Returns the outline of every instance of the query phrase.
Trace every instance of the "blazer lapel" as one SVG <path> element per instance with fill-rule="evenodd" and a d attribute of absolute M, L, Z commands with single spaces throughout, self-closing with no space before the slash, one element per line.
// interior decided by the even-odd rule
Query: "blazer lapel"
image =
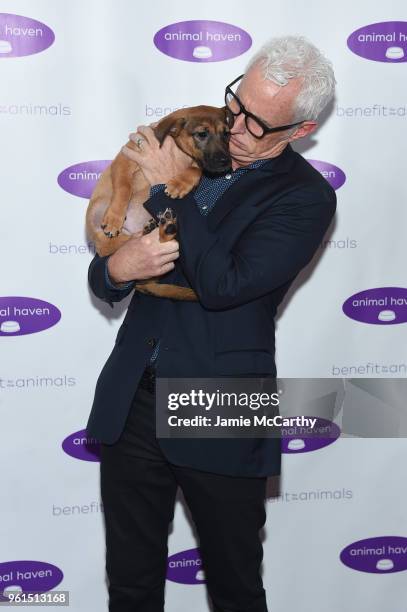
<path fill-rule="evenodd" d="M 242 202 L 248 202 L 250 206 L 256 206 L 261 204 L 265 198 L 269 199 L 273 190 L 273 179 L 276 175 L 287 173 L 290 169 L 297 154 L 292 149 L 289 144 L 277 158 L 272 159 L 261 167 L 249 170 L 242 178 L 235 183 L 223 194 L 207 217 L 208 229 L 214 230 L 229 212 L 235 208 Z M 278 188 L 278 184 L 274 186 Z"/>

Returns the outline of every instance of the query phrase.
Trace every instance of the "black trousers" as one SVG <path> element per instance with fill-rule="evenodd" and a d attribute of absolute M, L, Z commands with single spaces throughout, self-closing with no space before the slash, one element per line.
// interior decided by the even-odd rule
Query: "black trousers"
<path fill-rule="evenodd" d="M 106 569 L 109 582 L 109 612 L 163 612 L 168 550 L 167 545 L 169 525 L 173 518 L 177 486 L 181 488 L 197 530 L 202 561 L 208 592 L 216 612 L 267 612 L 265 594 L 260 573 L 263 551 L 259 533 L 266 520 L 265 504 L 266 478 L 235 477 L 216 474 L 170 464 L 162 453 L 155 436 L 154 394 L 138 387 L 123 433 L 114 445 L 101 444 L 101 489 L 106 529 Z M 180 600 L 178 610 L 187 612 L 187 606 Z"/>

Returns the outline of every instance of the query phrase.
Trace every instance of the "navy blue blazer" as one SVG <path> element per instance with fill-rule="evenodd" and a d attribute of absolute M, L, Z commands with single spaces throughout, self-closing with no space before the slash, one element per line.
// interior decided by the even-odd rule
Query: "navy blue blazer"
<path fill-rule="evenodd" d="M 169 206 L 177 213 L 180 255 L 175 268 L 161 281 L 192 287 L 199 297 L 199 302 L 183 302 L 134 293 L 125 318 L 118 332 L 114 347 L 98 379 L 92 408 L 87 425 L 87 435 L 109 444 L 117 441 L 123 429 L 142 372 L 149 362 L 157 339 L 161 339 L 159 357 L 156 364 L 157 376 L 166 377 L 276 376 L 274 318 L 278 307 L 293 280 L 314 255 L 333 217 L 336 206 L 335 192 L 321 174 L 288 145 L 280 156 L 247 173 L 229 188 L 206 217 L 201 216 L 192 193 L 181 200 L 172 200 L 163 193 L 156 194 L 144 204 L 153 217 Z M 280 473 L 281 451 L 279 439 L 175 439 L 159 438 L 160 447 L 170 462 L 207 471 L 238 476 L 267 476 Z M 89 284 L 96 296 L 111 304 L 130 293 L 107 288 L 105 277 L 105 258 L 96 256 L 89 266 Z"/>

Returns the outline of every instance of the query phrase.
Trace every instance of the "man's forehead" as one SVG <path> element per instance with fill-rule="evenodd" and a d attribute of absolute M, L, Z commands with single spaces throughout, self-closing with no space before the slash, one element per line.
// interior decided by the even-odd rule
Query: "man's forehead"
<path fill-rule="evenodd" d="M 287 85 L 279 85 L 271 80 L 264 77 L 262 70 L 257 66 L 256 66 L 249 69 L 249 70 L 244 76 L 238 88 L 241 93 L 262 99 L 268 99 L 277 97 L 289 99 L 295 96 L 298 91 L 298 79 L 290 79 Z"/>
<path fill-rule="evenodd" d="M 258 67 L 254 66 L 246 73 L 241 82 L 238 89 L 238 94 L 243 104 L 247 105 L 247 109 L 260 117 L 269 124 L 273 124 L 276 118 L 276 114 L 282 113 L 286 115 L 298 93 L 299 87 L 298 79 L 290 80 L 288 84 L 284 86 L 279 85 L 268 79 L 264 78 L 263 72 Z"/>

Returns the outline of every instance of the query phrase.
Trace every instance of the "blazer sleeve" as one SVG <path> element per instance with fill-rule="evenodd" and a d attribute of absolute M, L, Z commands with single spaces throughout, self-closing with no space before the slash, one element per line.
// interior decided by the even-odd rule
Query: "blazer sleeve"
<path fill-rule="evenodd" d="M 171 200 L 164 194 L 157 194 L 145 203 L 145 208 L 154 216 L 169 206 L 176 212 L 178 221 L 178 239 L 180 243 L 180 261 L 187 279 L 197 294 L 202 305 L 208 309 L 219 310 L 238 306 L 268 293 L 293 279 L 312 258 L 320 243 L 331 221 L 336 209 L 336 197 L 333 191 L 330 197 L 316 192 L 302 190 L 302 192 L 281 198 L 277 203 L 269 204 L 250 226 L 246 228 L 231 249 L 226 248 L 215 231 L 210 231 L 191 194 L 181 200 Z"/>
<path fill-rule="evenodd" d="M 135 282 L 131 282 L 122 287 L 115 287 L 114 285 L 109 279 L 107 272 L 107 264 L 108 256 L 104 257 L 101 257 L 96 254 L 93 260 L 91 261 L 88 272 L 88 281 L 91 289 L 95 296 L 110 304 L 113 308 L 113 302 L 118 302 L 125 298 L 133 290 Z"/>

